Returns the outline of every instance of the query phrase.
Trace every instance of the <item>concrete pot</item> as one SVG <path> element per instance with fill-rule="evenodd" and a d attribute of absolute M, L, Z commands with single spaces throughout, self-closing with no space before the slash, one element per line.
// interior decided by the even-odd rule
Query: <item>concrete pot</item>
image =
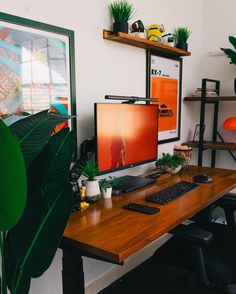
<path fill-rule="evenodd" d="M 91 202 L 97 202 L 101 197 L 100 191 L 99 184 L 97 179 L 96 179 L 92 181 L 87 180 L 86 182 L 85 180 L 86 192 L 86 201 Z"/>

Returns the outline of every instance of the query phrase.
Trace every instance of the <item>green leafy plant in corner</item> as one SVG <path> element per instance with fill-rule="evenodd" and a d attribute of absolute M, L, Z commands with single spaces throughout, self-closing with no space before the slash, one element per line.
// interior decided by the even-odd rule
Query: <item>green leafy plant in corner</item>
<path fill-rule="evenodd" d="M 93 160 L 88 160 L 84 162 L 85 163 L 81 165 L 79 169 L 82 175 L 84 175 L 89 181 L 93 181 L 98 174 L 99 174 L 98 167 L 97 163 Z"/>
<path fill-rule="evenodd" d="M 11 294 L 29 293 L 31 278 L 39 277 L 50 265 L 59 244 L 72 207 L 72 193 L 68 177 L 74 145 L 73 135 L 67 128 L 53 136 L 51 134 L 55 126 L 69 119 L 69 116 L 53 114 L 44 111 L 16 122 L 8 128 L 0 121 L 0 157 L 1 167 L 5 171 L 1 175 L 0 184 L 4 189 L 4 193 L 0 192 L 0 216 L 2 271 L 2 294 L 7 294 L 7 287 Z"/>
<path fill-rule="evenodd" d="M 117 178 L 109 176 L 107 180 L 107 178 L 101 179 L 99 180 L 99 184 L 101 188 L 103 188 L 105 192 L 106 192 L 108 188 L 112 188 L 113 186 L 117 185 L 118 181 Z"/>
<path fill-rule="evenodd" d="M 230 63 L 236 65 L 236 37 L 232 36 L 229 36 L 229 42 L 231 43 L 235 50 L 228 48 L 221 48 L 221 50 L 225 53 L 228 58 L 230 58 Z"/>
<path fill-rule="evenodd" d="M 133 16 L 134 14 L 134 9 L 132 5 L 125 1 L 115 1 L 115 2 L 110 4 L 109 7 L 111 13 L 113 17 L 115 22 L 118 23 L 128 22 Z"/>
<path fill-rule="evenodd" d="M 175 40 L 176 38 L 176 43 L 187 43 L 187 41 L 191 33 L 191 31 L 186 27 L 179 27 L 174 30 Z"/>
<path fill-rule="evenodd" d="M 171 155 L 168 153 L 162 153 L 162 158 L 157 160 L 155 164 L 158 167 L 164 166 L 169 167 L 174 169 L 181 165 L 185 162 L 185 158 L 184 158 L 181 156 L 176 154 L 172 155 Z"/>

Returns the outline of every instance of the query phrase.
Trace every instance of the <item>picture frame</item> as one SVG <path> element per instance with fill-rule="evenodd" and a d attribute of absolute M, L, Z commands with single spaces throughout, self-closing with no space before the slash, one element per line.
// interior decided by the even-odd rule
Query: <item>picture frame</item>
<path fill-rule="evenodd" d="M 197 141 L 199 141 L 200 131 L 200 124 L 196 124 L 193 137 L 192 142 Z M 204 123 L 203 128 L 203 134 L 204 134 L 206 126 Z"/>
<path fill-rule="evenodd" d="M 147 51 L 146 74 L 146 96 L 149 98 L 158 98 L 160 101 L 151 103 L 159 103 L 158 136 L 158 144 L 163 144 L 168 142 L 177 141 L 180 139 L 180 135 L 181 111 L 181 98 L 182 76 L 182 59 L 178 57 L 173 56 L 169 54 L 165 54 L 157 53 L 150 50 Z"/>
<path fill-rule="evenodd" d="M 8 14 L 0 13 L 0 118 L 8 125 L 9 125 L 20 119 L 46 109 L 50 109 L 55 112 L 76 116 L 75 62 L 74 32 L 71 30 Z M 76 119 L 75 117 L 67 124 L 73 131 L 76 137 Z"/>

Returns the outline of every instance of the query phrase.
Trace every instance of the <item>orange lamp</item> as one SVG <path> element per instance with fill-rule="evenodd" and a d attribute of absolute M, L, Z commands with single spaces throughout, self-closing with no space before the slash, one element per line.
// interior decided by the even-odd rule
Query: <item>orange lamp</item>
<path fill-rule="evenodd" d="M 227 119 L 226 119 L 223 124 L 224 129 L 231 130 L 236 130 L 236 117 L 231 117 Z"/>

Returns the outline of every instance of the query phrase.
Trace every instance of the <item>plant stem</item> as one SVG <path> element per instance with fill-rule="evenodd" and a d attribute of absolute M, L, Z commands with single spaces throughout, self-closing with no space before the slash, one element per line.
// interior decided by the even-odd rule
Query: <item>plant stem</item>
<path fill-rule="evenodd" d="M 4 251 L 5 239 L 5 232 L 2 232 L 0 236 L 0 246 L 2 262 L 2 294 L 7 294 L 6 275 L 5 268 L 5 255 Z"/>

